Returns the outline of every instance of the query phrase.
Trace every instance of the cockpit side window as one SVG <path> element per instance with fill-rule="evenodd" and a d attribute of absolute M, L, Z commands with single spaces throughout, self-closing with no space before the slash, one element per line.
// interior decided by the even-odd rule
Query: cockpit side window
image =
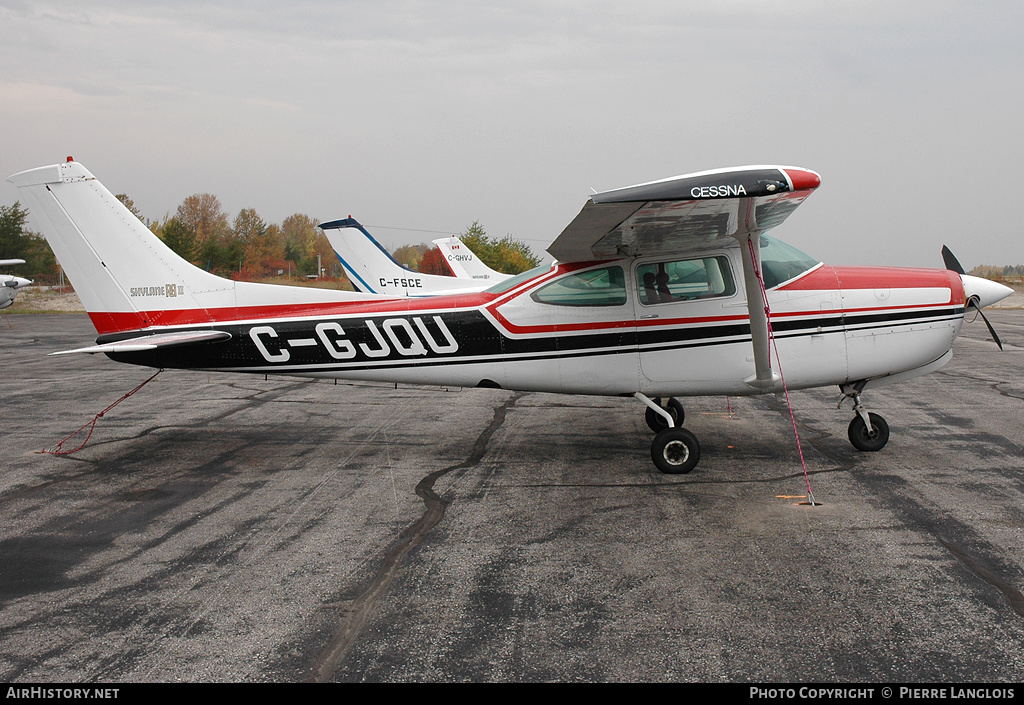
<path fill-rule="evenodd" d="M 814 267 L 820 263 L 817 259 L 813 258 L 794 247 L 781 241 L 763 234 L 760 238 L 760 257 L 765 288 L 769 289 L 791 280 Z"/>
<path fill-rule="evenodd" d="M 530 295 L 538 303 L 565 306 L 620 306 L 627 303 L 624 272 L 621 267 L 612 266 L 598 269 L 590 269 L 562 277 L 542 287 Z"/>
<path fill-rule="evenodd" d="M 719 297 L 733 296 L 737 291 L 727 256 L 723 255 L 718 256 L 641 264 L 637 269 L 638 296 L 641 303 L 647 305 Z"/>

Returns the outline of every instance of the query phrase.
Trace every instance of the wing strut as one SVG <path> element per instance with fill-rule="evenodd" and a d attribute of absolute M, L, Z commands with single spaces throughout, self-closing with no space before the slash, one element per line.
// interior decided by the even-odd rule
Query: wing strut
<path fill-rule="evenodd" d="M 806 462 L 803 452 L 793 408 L 783 373 L 776 339 L 770 323 L 770 309 L 767 292 L 762 275 L 759 249 L 759 241 L 755 246 L 755 239 L 760 240 L 760 230 L 747 228 L 740 239 L 743 256 L 745 279 L 748 301 L 748 307 L 755 357 L 755 376 L 744 381 L 746 384 L 759 388 L 768 388 L 774 385 L 775 381 L 780 379 L 787 403 L 807 488 L 807 496 L 811 506 L 816 506 L 809 480 Z M 779 370 L 778 374 L 772 371 L 770 364 L 770 346 L 774 346 Z M 751 292 L 751 271 L 756 289 L 754 293 L 764 308 L 754 306 Z M 763 346 L 758 345 L 761 338 L 761 324 L 763 324 Z"/>
<path fill-rule="evenodd" d="M 745 384 L 758 389 L 767 389 L 773 387 L 781 378 L 771 369 L 768 318 L 768 310 L 761 277 L 761 267 L 759 242 L 761 231 L 754 219 L 753 204 L 750 199 L 744 198 L 740 211 L 746 211 L 746 225 L 733 235 L 740 243 L 746 296 L 754 357 L 755 374 L 744 380 Z"/>

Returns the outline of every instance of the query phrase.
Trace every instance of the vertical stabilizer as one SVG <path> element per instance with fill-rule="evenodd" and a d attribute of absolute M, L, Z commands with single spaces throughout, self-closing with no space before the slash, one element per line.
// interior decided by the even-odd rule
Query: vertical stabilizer
<path fill-rule="evenodd" d="M 463 243 L 458 237 L 453 236 L 433 241 L 450 267 L 457 277 L 477 280 L 490 286 L 510 278 L 512 275 L 502 273 L 492 269 L 482 262 L 470 248 Z"/>
<path fill-rule="evenodd" d="M 13 175 L 8 180 L 16 185 L 30 212 L 42 227 L 44 234 L 100 333 L 139 329 L 163 324 L 210 322 L 243 315 L 246 307 L 346 301 L 359 296 L 346 292 L 230 281 L 209 273 L 177 256 L 82 165 L 69 160 L 65 163 L 33 169 Z"/>
<path fill-rule="evenodd" d="M 347 275 L 357 289 L 363 292 L 413 297 L 481 291 L 494 283 L 493 281 L 468 279 L 419 273 L 409 269 L 397 262 L 370 234 L 358 221 L 350 217 L 320 224 L 343 266 Z"/>

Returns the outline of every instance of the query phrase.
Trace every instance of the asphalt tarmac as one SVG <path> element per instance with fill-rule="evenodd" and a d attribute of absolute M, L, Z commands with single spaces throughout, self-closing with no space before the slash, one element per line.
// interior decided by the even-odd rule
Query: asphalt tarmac
<path fill-rule="evenodd" d="M 7 682 L 419 681 L 1021 682 L 1024 674 L 1024 310 L 990 313 L 1007 350 L 999 352 L 980 321 L 965 327 L 951 363 L 938 373 L 866 394 L 865 403 L 888 419 L 893 436 L 881 453 L 858 453 L 845 438 L 852 412 L 833 388 L 792 394 L 815 507 L 806 504 L 807 489 L 788 411 L 775 397 L 685 399 L 688 426 L 702 442 L 704 458 L 689 476 L 662 476 L 649 461 L 650 434 L 637 401 L 472 389 L 443 389 L 166 371 L 99 419 L 85 447 L 70 455 L 41 454 L 154 373 L 94 356 L 47 357 L 47 353 L 90 343 L 95 334 L 85 315 L 0 315 L 4 431 L 0 442 L 0 680 Z"/>

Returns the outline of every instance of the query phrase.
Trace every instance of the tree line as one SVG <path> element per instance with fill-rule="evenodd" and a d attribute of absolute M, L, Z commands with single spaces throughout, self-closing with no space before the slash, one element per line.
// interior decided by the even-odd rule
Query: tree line
<path fill-rule="evenodd" d="M 116 196 L 140 221 L 178 255 L 202 269 L 236 280 L 263 280 L 281 277 L 317 277 L 329 280 L 344 288 L 350 288 L 339 261 L 316 218 L 297 213 L 286 218 L 279 224 L 267 223 L 254 208 L 244 208 L 231 220 L 214 194 L 202 193 L 186 197 L 175 212 L 158 221 L 147 220 L 125 193 Z M 0 206 L 0 259 L 24 259 L 27 263 L 5 269 L 12 273 L 31 278 L 42 284 L 55 284 L 59 274 L 59 266 L 45 238 L 26 229 L 28 211 L 17 202 L 10 206 Z M 490 238 L 477 221 L 458 236 L 487 265 L 498 271 L 515 275 L 540 263 L 526 245 L 509 235 L 499 239 Z M 452 274 L 435 246 L 422 244 L 398 247 L 391 255 L 398 261 L 416 271 L 444 275 Z"/>
<path fill-rule="evenodd" d="M 996 280 L 1019 280 L 1024 278 L 1024 265 L 1002 266 L 980 265 L 970 271 L 969 274 L 985 278 Z"/>

